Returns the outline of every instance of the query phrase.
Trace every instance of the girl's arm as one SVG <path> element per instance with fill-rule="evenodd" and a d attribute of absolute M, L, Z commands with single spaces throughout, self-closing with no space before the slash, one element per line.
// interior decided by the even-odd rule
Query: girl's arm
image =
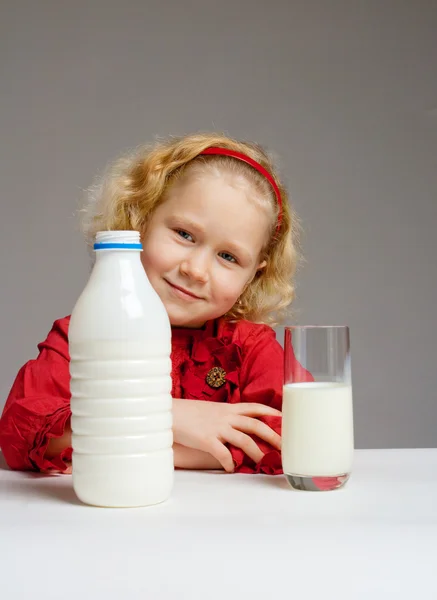
<path fill-rule="evenodd" d="M 0 420 L 0 447 L 10 468 L 20 470 L 62 471 L 69 472 L 71 457 L 71 416 L 70 405 L 68 333 L 69 317 L 55 322 L 46 340 L 38 346 L 40 353 L 36 360 L 31 360 L 20 369 L 10 392 Z M 196 469 L 221 469 L 221 463 L 210 454 L 177 444 L 173 444 L 175 468 Z"/>
<path fill-rule="evenodd" d="M 12 469 L 27 470 L 56 470 L 65 471 L 71 459 L 71 450 L 68 431 L 68 425 L 71 414 L 70 409 L 68 334 L 69 317 L 55 322 L 46 340 L 38 345 L 39 354 L 36 360 L 31 360 L 21 368 L 12 387 L 0 420 L 0 446 L 6 461 Z"/>
<path fill-rule="evenodd" d="M 69 317 L 56 322 L 46 340 L 38 346 L 40 353 L 36 360 L 29 361 L 19 372 L 13 385 L 0 420 L 0 446 L 7 462 L 12 469 L 29 469 L 66 471 L 71 460 L 71 447 L 68 333 Z M 242 402 L 263 404 L 279 409 L 281 405 L 282 389 L 282 350 L 274 338 L 273 330 L 266 328 L 273 336 L 266 340 L 262 335 L 248 352 L 242 370 L 243 385 L 238 397 L 230 399 L 231 403 Z M 254 445 L 250 453 L 262 456 L 261 460 L 250 459 L 241 448 L 229 445 L 230 450 L 228 470 L 233 470 L 234 463 L 238 472 L 280 472 L 280 453 L 266 442 L 253 436 L 261 451 Z M 221 468 L 223 463 L 209 453 L 176 443 L 174 447 L 175 467 L 190 469 L 210 469 Z M 259 420 L 264 422 L 277 433 L 280 433 L 280 416 L 260 416 Z"/>
<path fill-rule="evenodd" d="M 174 464 L 175 468 L 198 470 L 214 470 L 218 469 L 222 470 L 223 468 L 219 461 L 210 454 L 196 449 L 186 447 L 180 444 L 175 443 L 173 446 L 174 458 Z M 61 437 L 50 438 L 45 454 L 45 459 L 52 459 L 56 456 L 62 454 L 66 449 L 71 447 L 71 431 L 70 418 L 65 425 L 64 432 Z"/>
<path fill-rule="evenodd" d="M 180 444 L 174 443 L 173 447 L 174 455 L 174 464 L 175 468 L 198 470 L 223 470 L 221 463 L 209 453 L 199 450 L 187 447 Z"/>
<path fill-rule="evenodd" d="M 72 434 L 71 425 L 71 420 L 70 418 L 66 421 L 63 434 L 59 437 L 50 437 L 44 456 L 47 459 L 52 459 L 57 456 L 63 453 L 66 449 L 71 448 L 72 444 L 71 439 Z"/>

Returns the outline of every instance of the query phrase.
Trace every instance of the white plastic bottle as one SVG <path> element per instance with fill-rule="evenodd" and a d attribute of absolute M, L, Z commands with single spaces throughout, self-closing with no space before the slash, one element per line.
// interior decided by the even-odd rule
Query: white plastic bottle
<path fill-rule="evenodd" d="M 134 231 L 107 231 L 97 233 L 95 246 L 96 261 L 88 282 L 73 310 L 69 328 L 71 391 L 73 466 L 73 486 L 78 498 L 87 504 L 110 507 L 128 507 L 152 505 L 166 500 L 171 493 L 174 472 L 172 443 L 171 382 L 171 328 L 165 308 L 149 281 L 140 260 L 141 247 L 139 233 Z"/>

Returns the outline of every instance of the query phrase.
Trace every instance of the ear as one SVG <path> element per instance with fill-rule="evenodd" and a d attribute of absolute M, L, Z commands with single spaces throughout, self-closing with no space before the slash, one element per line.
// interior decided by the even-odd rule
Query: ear
<path fill-rule="evenodd" d="M 260 270 L 264 269 L 267 264 L 267 263 L 264 259 L 258 266 L 256 270 L 258 271 L 256 272 L 262 271 Z"/>

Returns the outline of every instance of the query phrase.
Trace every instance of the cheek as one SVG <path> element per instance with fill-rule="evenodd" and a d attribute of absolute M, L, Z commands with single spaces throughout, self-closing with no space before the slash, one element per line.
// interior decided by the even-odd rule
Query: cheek
<path fill-rule="evenodd" d="M 174 268 L 180 259 L 179 253 L 177 251 L 177 247 L 166 231 L 159 230 L 151 233 L 150 237 L 143 241 L 143 251 L 141 254 L 141 261 L 148 275 L 155 273 L 161 274 Z"/>
<path fill-rule="evenodd" d="M 222 302 L 224 303 L 233 305 L 241 294 L 244 288 L 247 279 L 240 276 L 235 275 L 234 277 L 228 277 L 224 279 L 224 280 L 217 284 L 216 292 Z"/>
<path fill-rule="evenodd" d="M 143 247 L 143 251 L 141 254 L 141 261 L 143 266 L 146 271 L 147 273 L 147 271 L 150 266 L 151 261 L 150 260 L 150 255 L 145 247 Z"/>
<path fill-rule="evenodd" d="M 153 251 L 150 247 L 150 249 L 146 246 L 141 254 L 141 261 L 146 272 L 149 278 L 156 272 L 158 272 L 163 268 L 161 263 L 162 259 L 162 255 Z"/>

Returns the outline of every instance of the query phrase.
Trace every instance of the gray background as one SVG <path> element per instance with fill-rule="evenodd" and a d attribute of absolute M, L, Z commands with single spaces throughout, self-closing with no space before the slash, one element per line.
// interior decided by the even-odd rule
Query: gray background
<path fill-rule="evenodd" d="M 82 193 L 106 162 L 132 146 L 164 135 L 216 129 L 263 143 L 275 153 L 305 228 L 304 247 L 306 263 L 299 277 L 297 319 L 300 323 L 347 323 L 351 325 L 357 447 L 437 447 L 436 357 L 437 241 L 436 159 L 437 93 L 437 2 L 429 0 L 297 1 L 236 0 L 135 1 L 16 1 L 2 2 L 0 21 L 1 111 L 1 228 L 0 243 L 1 313 L 0 407 L 20 366 L 36 354 L 36 343 L 44 338 L 56 318 L 69 314 L 88 276 L 89 259 L 78 229 L 76 213 Z"/>

